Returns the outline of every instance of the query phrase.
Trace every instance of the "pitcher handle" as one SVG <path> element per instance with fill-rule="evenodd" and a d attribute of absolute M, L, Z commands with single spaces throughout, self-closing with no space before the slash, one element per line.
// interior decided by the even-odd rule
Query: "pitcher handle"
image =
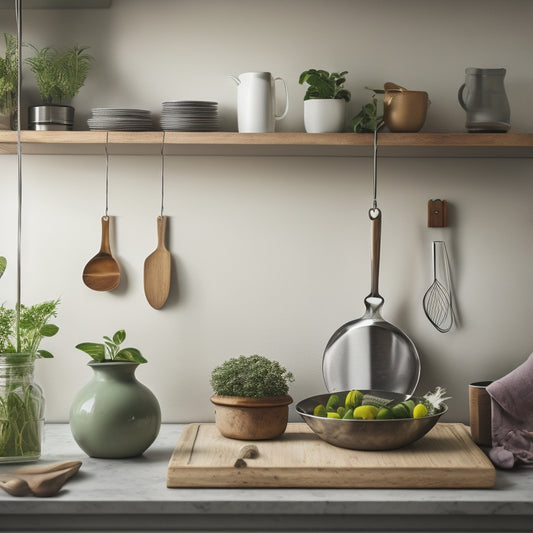
<path fill-rule="evenodd" d="M 286 83 L 284 79 L 280 77 L 274 77 L 274 83 L 276 80 L 280 80 L 283 82 L 285 93 L 285 97 L 286 101 L 285 108 L 282 114 L 280 115 L 275 114 L 275 119 L 278 120 L 282 119 L 287 115 L 289 108 L 289 103 L 288 88 Z"/>
<path fill-rule="evenodd" d="M 466 106 L 463 98 L 463 94 L 465 86 L 465 84 L 462 84 L 459 89 L 458 92 L 458 99 L 461 106 L 465 111 L 467 111 L 467 107 Z"/>

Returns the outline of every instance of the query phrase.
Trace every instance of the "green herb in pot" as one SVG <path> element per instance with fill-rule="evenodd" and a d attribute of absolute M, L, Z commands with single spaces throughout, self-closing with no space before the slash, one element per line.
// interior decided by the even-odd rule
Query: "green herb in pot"
<path fill-rule="evenodd" d="M 310 69 L 301 73 L 299 80 L 300 84 L 308 84 L 309 86 L 304 96 L 304 100 L 315 99 L 342 99 L 349 103 L 351 97 L 351 93 L 343 87 L 346 80 L 345 76 L 349 71 L 345 71 L 338 73 L 330 73 L 324 70 Z"/>
<path fill-rule="evenodd" d="M 225 396 L 235 396 L 257 398 L 287 395 L 289 388 L 289 383 L 294 381 L 294 376 L 276 361 L 272 361 L 260 355 L 252 355 L 229 359 L 212 370 L 210 383 L 216 395 Z"/>
<path fill-rule="evenodd" d="M 138 349 L 130 347 L 126 348 L 119 348 L 126 338 L 126 334 L 125 330 L 119 330 L 112 337 L 104 336 L 104 343 L 97 343 L 87 342 L 78 344 L 76 348 L 86 353 L 96 361 L 100 363 L 110 361 L 117 361 L 141 363 L 146 363 L 147 361 Z"/>
<path fill-rule="evenodd" d="M 39 347 L 42 339 L 56 334 L 59 328 L 48 321 L 57 316 L 58 299 L 27 307 L 23 305 L 11 309 L 4 305 L 0 305 L 0 462 L 13 462 L 36 459 L 40 456 L 42 427 L 44 419 L 44 401 L 42 390 L 33 380 L 34 362 L 36 358 L 52 358 L 53 354 Z"/>

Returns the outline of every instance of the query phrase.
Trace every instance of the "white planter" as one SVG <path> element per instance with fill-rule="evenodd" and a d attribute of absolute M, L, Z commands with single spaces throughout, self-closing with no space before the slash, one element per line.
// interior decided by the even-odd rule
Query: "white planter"
<path fill-rule="evenodd" d="M 342 99 L 312 99 L 304 101 L 304 121 L 306 133 L 332 133 L 344 131 L 345 119 L 345 112 L 346 102 Z"/>

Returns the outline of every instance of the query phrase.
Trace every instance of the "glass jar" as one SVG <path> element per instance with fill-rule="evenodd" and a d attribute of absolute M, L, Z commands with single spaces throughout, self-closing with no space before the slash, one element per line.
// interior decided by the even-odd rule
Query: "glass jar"
<path fill-rule="evenodd" d="M 0 354 L 0 463 L 27 462 L 36 460 L 40 457 L 44 423 L 44 398 L 42 390 L 34 380 L 34 359 L 28 354 L 5 354 Z"/>

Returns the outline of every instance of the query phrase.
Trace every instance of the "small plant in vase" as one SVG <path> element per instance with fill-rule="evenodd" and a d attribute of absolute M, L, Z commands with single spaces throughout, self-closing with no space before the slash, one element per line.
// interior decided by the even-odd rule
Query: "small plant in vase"
<path fill-rule="evenodd" d="M 299 83 L 308 85 L 304 98 L 304 120 L 305 128 L 308 133 L 341 132 L 344 128 L 345 114 L 345 104 L 351 100 L 351 92 L 344 88 L 347 71 L 330 73 L 324 70 L 310 69 L 301 73 Z"/>
<path fill-rule="evenodd" d="M 30 306 L 16 305 L 13 309 L 4 304 L 0 305 L 0 463 L 34 461 L 40 457 L 44 416 L 44 398 L 42 390 L 33 379 L 35 359 L 54 357 L 50 352 L 40 347 L 42 340 L 55 335 L 59 329 L 57 325 L 49 322 L 57 316 L 58 299 Z M 4 257 L 0 257 L 0 278 L 6 268 L 7 262 Z"/>
<path fill-rule="evenodd" d="M 276 361 L 272 361 L 260 355 L 253 355 L 229 359 L 212 370 L 210 383 L 215 394 L 210 398 L 215 407 L 216 424 L 222 435 L 231 438 L 249 440 L 259 440 L 275 438 L 285 431 L 288 419 L 288 406 L 293 400 L 288 394 L 289 383 L 294 381 L 294 376 Z"/>
<path fill-rule="evenodd" d="M 112 337 L 103 336 L 104 343 L 84 342 L 75 347 L 93 358 L 89 365 L 94 372 L 92 380 L 79 391 L 74 400 L 70 412 L 70 426 L 74 438 L 82 450 L 90 456 L 101 458 L 123 458 L 141 455 L 153 442 L 158 435 L 161 423 L 161 413 L 159 404 L 153 393 L 135 378 L 135 371 L 139 364 L 147 362 L 139 349 L 130 347 L 125 348 L 121 347 L 126 338 L 126 330 L 118 330 Z"/>
<path fill-rule="evenodd" d="M 94 59 L 91 55 L 87 53 L 88 47 L 81 47 L 77 45 L 61 53 L 54 48 L 50 47 L 39 49 L 30 44 L 35 56 L 25 59 L 35 77 L 39 93 L 44 105 L 29 107 L 29 118 L 30 128 L 37 129 L 55 129 L 72 130 L 74 115 L 74 107 L 62 104 L 66 98 L 70 99 L 76 96 L 85 82 Z"/>
<path fill-rule="evenodd" d="M 8 130 L 13 128 L 17 97 L 18 73 L 18 63 L 17 38 L 11 34 L 2 33 L 5 45 L 5 52 L 4 57 L 0 57 L 0 130 Z"/>

